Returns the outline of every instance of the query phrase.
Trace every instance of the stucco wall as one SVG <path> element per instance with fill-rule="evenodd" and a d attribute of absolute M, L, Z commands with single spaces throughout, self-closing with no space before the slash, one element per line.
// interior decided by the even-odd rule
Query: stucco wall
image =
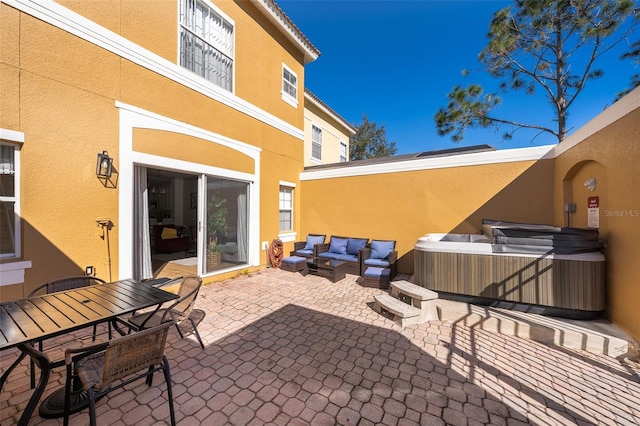
<path fill-rule="evenodd" d="M 0 298 L 5 300 L 23 297 L 38 284 L 53 278 L 84 273 L 84 266 L 92 265 L 101 279 L 116 279 L 122 262 L 118 253 L 121 212 L 131 210 L 130 200 L 121 203 L 119 192 L 124 182 L 120 180 L 121 159 L 131 157 L 131 152 L 121 152 L 122 124 L 118 103 L 123 103 L 166 118 L 258 149 L 260 163 L 221 146 L 216 147 L 195 137 L 157 130 L 136 130 L 132 132 L 132 148 L 135 152 L 247 173 L 255 173 L 259 180 L 259 234 L 255 239 L 269 241 L 277 236 L 279 180 L 297 182 L 302 165 L 303 79 L 299 80 L 299 107 L 295 108 L 281 100 L 282 62 L 303 76 L 302 54 L 248 3 L 221 2 L 236 24 L 236 92 L 238 99 L 225 104 L 197 91 L 42 20 L 4 4 L 0 5 L 2 50 L 0 54 L 2 105 L 0 128 L 23 132 L 25 140 L 21 152 L 22 258 L 32 261 L 32 268 L 26 270 L 25 283 L 0 287 Z M 141 12 L 134 4 L 124 5 L 119 1 L 98 2 L 97 9 L 85 6 L 88 2 L 64 2 L 83 16 L 94 19 L 109 30 L 125 36 L 173 63 L 177 62 L 177 3 L 161 1 L 153 12 L 163 14 L 153 25 L 171 25 L 174 37 L 156 39 L 143 37 L 152 21 L 141 22 Z M 106 149 L 114 160 L 114 176 L 106 187 L 95 175 L 96 154 Z M 106 237 L 95 220 L 109 218 L 115 225 Z M 266 252 L 259 251 L 259 265 L 266 265 Z M 145 8 L 155 5 L 146 1 Z"/>
<path fill-rule="evenodd" d="M 374 166 L 365 175 L 340 178 L 302 180 L 301 186 L 302 202 L 300 215 L 302 219 L 301 236 L 311 233 L 322 233 L 348 236 L 396 240 L 399 257 L 399 272 L 413 274 L 413 246 L 419 237 L 430 232 L 480 233 L 482 218 L 528 222 L 547 223 L 552 221 L 553 195 L 552 191 L 553 163 L 550 159 L 537 162 L 521 161 L 481 165 L 438 168 L 389 173 L 377 173 Z"/>
<path fill-rule="evenodd" d="M 588 207 L 587 203 L 588 197 L 599 196 L 599 224 L 600 236 L 608 244 L 605 253 L 607 261 L 606 282 L 607 314 L 610 320 L 640 341 L 640 268 L 637 263 L 640 256 L 640 174 L 637 169 L 640 161 L 640 90 L 636 90 L 626 98 L 595 119 L 590 125 L 596 126 L 621 107 L 632 110 L 600 130 L 590 135 L 557 156 L 554 183 L 554 194 L 557 201 L 554 215 L 556 222 L 563 223 L 562 202 L 575 202 L 577 210 L 572 219 L 575 226 L 587 226 Z M 596 186 L 592 192 L 583 184 L 591 178 L 596 178 Z M 569 145 L 574 142 L 573 138 L 562 143 Z"/>

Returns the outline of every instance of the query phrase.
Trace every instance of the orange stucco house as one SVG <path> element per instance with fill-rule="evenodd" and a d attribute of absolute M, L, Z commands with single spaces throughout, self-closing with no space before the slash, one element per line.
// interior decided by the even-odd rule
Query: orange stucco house
<path fill-rule="evenodd" d="M 565 203 L 577 205 L 570 217 L 572 226 L 588 226 L 588 197 L 599 196 L 599 234 L 607 243 L 607 317 L 635 338 L 640 340 L 640 269 L 637 265 L 640 236 L 640 173 L 640 89 L 630 93 L 559 145 L 387 161 L 378 164 L 338 163 L 328 167 L 331 156 L 324 156 L 323 167 L 304 167 L 311 156 L 304 144 L 308 125 L 319 119 L 304 109 L 306 101 L 321 107 L 310 95 L 305 100 L 304 67 L 321 54 L 272 0 L 119 2 L 3 0 L 0 6 L 0 84 L 1 96 L 0 143 L 2 158 L 0 300 L 20 298 L 44 281 L 63 276 L 90 273 L 107 280 L 130 277 L 145 278 L 153 273 L 152 255 L 171 256 L 188 252 L 196 272 L 208 282 L 267 267 L 266 244 L 280 237 L 286 253 L 309 232 L 397 240 L 400 273 L 414 273 L 414 243 L 428 232 L 479 232 L 483 218 L 566 225 Z M 335 123 L 348 138 L 353 129 L 339 119 Z M 164 244 L 163 239 L 184 238 L 184 243 Z M 593 191 L 583 184 L 593 177 L 597 183 Z M 223 253 L 216 264 L 209 254 L 214 251 Z M 212 220 L 223 211 L 224 223 Z"/>

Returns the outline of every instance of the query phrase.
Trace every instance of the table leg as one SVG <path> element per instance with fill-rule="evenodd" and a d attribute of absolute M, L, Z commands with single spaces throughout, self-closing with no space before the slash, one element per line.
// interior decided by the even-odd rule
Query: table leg
<path fill-rule="evenodd" d="M 26 426 L 41 396 L 45 389 L 50 375 L 51 365 L 50 361 L 46 354 L 37 350 L 29 344 L 22 344 L 17 346 L 22 353 L 20 358 L 24 358 L 25 355 L 29 355 L 41 371 L 40 378 L 29 401 L 18 422 L 18 426 Z M 2 379 L 6 379 L 4 374 Z"/>
<path fill-rule="evenodd" d="M 0 391 L 3 387 L 3 386 L 11 372 L 14 370 L 27 355 L 25 352 L 21 352 L 19 356 L 3 374 L 0 378 Z"/>

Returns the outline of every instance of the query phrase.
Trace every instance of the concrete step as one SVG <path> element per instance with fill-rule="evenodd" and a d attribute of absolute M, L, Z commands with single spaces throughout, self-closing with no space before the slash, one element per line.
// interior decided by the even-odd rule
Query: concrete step
<path fill-rule="evenodd" d="M 456 323 L 460 323 L 470 327 L 528 339 L 565 348 L 584 350 L 592 353 L 611 356 L 617 358 L 623 358 L 629 355 L 634 349 L 635 344 L 631 338 L 609 322 L 602 320 L 581 321 L 542 316 L 535 314 L 483 306 L 473 305 L 449 300 L 437 299 L 438 314 L 441 320 Z"/>
<path fill-rule="evenodd" d="M 391 287 L 391 293 L 394 297 L 399 293 L 404 294 L 414 299 L 421 301 L 426 301 L 436 299 L 438 298 L 438 293 L 434 291 L 425 288 L 409 282 L 409 281 L 402 280 L 400 281 L 394 281 L 390 283 Z"/>

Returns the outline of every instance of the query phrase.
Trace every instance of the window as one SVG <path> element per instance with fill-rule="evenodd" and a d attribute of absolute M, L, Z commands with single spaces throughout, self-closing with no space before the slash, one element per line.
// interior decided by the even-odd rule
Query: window
<path fill-rule="evenodd" d="M 346 143 L 342 142 L 340 142 L 340 162 L 346 162 L 347 160 L 347 147 Z"/>
<path fill-rule="evenodd" d="M 279 231 L 284 232 L 293 231 L 293 188 L 288 186 L 280 185 L 279 206 Z"/>
<path fill-rule="evenodd" d="M 322 159 L 322 130 L 314 125 L 312 125 L 312 151 L 311 155 L 313 159 L 320 160 Z"/>
<path fill-rule="evenodd" d="M 297 75 L 293 71 L 283 64 L 282 85 L 282 99 L 296 108 L 298 104 L 297 95 L 298 90 L 297 79 Z"/>
<path fill-rule="evenodd" d="M 17 155 L 18 151 L 15 146 L 11 145 L 0 144 L 0 257 L 4 258 L 13 257 L 18 257 L 19 246 L 17 242 L 20 242 L 19 227 L 17 223 L 16 207 L 18 200 L 16 172 Z"/>
<path fill-rule="evenodd" d="M 234 39 L 234 24 L 204 2 L 199 0 L 182 0 L 180 16 L 180 65 L 201 76 L 227 90 L 232 91 L 233 87 Z"/>

